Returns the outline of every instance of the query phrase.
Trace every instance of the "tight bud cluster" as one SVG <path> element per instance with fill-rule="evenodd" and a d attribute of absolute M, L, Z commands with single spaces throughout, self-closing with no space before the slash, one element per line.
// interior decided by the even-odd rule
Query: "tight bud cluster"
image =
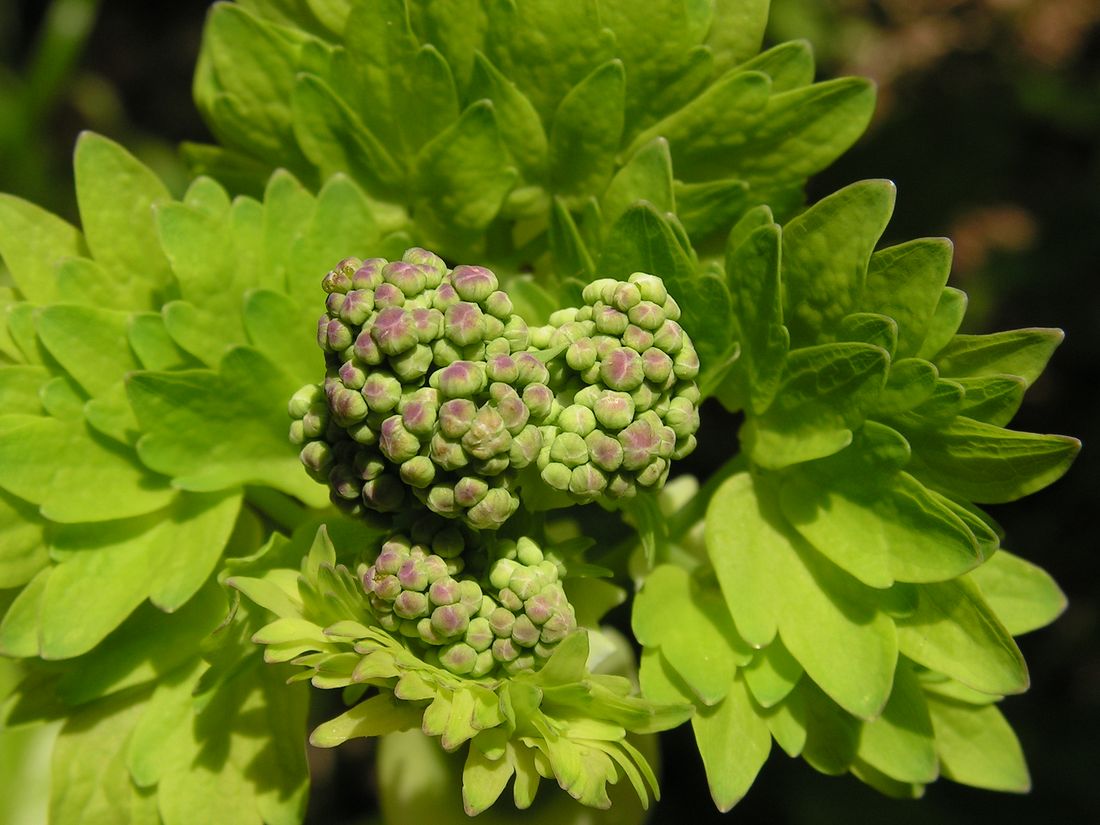
<path fill-rule="evenodd" d="M 497 557 L 481 581 L 465 573 L 464 551 L 476 549 L 457 527 L 449 527 L 415 541 L 401 534 L 387 540 L 374 562 L 360 574 L 369 605 L 380 626 L 393 634 L 403 636 L 423 657 L 457 675 L 481 678 L 502 672 L 508 674 L 541 667 L 560 640 L 576 629 L 575 615 L 560 583 L 561 568 L 528 539 L 498 543 Z"/>
<path fill-rule="evenodd" d="M 671 462 L 695 450 L 700 392 L 694 380 L 699 372 L 699 358 L 689 337 L 678 323 L 681 311 L 659 277 L 636 272 L 626 281 L 603 279 L 592 282 L 583 291 L 584 306 L 555 312 L 548 326 L 530 329 L 532 346 L 565 351 L 554 363 L 551 385 L 558 389 L 558 399 L 567 399 L 554 419 L 541 428 L 543 445 L 536 462 L 543 481 L 583 503 L 604 496 L 614 499 L 635 495 L 638 486 L 655 489 L 665 483 Z"/>
<path fill-rule="evenodd" d="M 539 428 L 550 411 L 549 372 L 530 351 L 528 329 L 488 268 L 461 265 L 452 271 L 434 254 L 414 247 L 399 261 L 345 259 L 325 277 L 326 311 L 318 323 L 318 343 L 325 352 L 328 369 L 323 386 L 302 388 L 291 402 L 291 439 L 303 444 L 302 461 L 314 477 L 329 484 L 335 501 L 353 511 L 361 507 L 380 512 L 406 510 L 416 500 L 440 515 L 459 518 L 479 529 L 497 529 L 517 509 L 516 472 L 534 461 L 542 447 Z"/>

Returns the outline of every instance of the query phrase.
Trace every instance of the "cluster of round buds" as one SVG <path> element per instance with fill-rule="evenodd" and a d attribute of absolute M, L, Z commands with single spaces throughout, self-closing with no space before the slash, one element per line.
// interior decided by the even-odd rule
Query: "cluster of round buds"
<path fill-rule="evenodd" d="M 523 537 L 516 543 L 507 542 L 507 554 L 492 565 L 484 588 L 471 576 L 462 574 L 467 540 L 457 527 L 448 527 L 419 542 L 400 534 L 386 541 L 375 561 L 360 574 L 369 605 L 381 628 L 405 638 L 422 656 L 456 674 L 479 679 L 500 670 L 510 673 L 541 667 L 557 643 L 576 628 L 575 617 L 559 582 L 560 570 L 554 562 L 546 559 L 535 543 Z"/>
<path fill-rule="evenodd" d="M 530 330 L 531 345 L 562 352 L 553 362 L 551 383 L 558 391 L 558 398 L 569 401 L 541 431 L 543 444 L 536 462 L 544 482 L 584 503 L 602 496 L 618 498 L 634 495 L 638 487 L 657 488 L 666 480 L 671 460 L 682 458 L 695 449 L 700 393 L 694 380 L 699 372 L 699 358 L 688 335 L 678 323 L 681 311 L 658 276 L 634 272 L 627 281 L 603 279 L 592 282 L 583 291 L 584 306 L 555 312 L 547 326 Z"/>
<path fill-rule="evenodd" d="M 516 510 L 515 471 L 534 461 L 542 447 L 540 427 L 552 412 L 549 372 L 529 350 L 527 323 L 512 312 L 512 303 L 490 269 L 463 265 L 451 270 L 434 254 L 414 247 L 399 261 L 345 259 L 325 277 L 326 312 L 318 322 L 318 340 L 329 366 L 323 386 L 302 388 L 291 403 L 292 438 L 303 445 L 301 459 L 313 476 L 329 484 L 335 502 L 354 512 L 361 507 L 383 513 L 408 508 L 415 498 L 439 515 L 458 518 L 479 529 L 497 529 Z"/>

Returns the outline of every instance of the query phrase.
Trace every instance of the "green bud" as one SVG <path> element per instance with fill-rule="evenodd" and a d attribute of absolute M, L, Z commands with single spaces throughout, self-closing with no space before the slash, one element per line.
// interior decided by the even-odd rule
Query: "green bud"
<path fill-rule="evenodd" d="M 518 645 L 525 647 L 532 647 L 540 640 L 540 630 L 526 614 L 520 614 L 516 619 L 512 629 L 512 640 Z"/>
<path fill-rule="evenodd" d="M 602 278 L 591 282 L 584 287 L 582 291 L 582 298 L 586 304 L 593 305 L 599 302 L 608 303 L 608 299 L 604 297 L 606 290 L 613 290 L 607 295 L 611 295 L 618 282 L 610 278 Z"/>
<path fill-rule="evenodd" d="M 510 345 L 511 353 L 525 351 L 530 344 L 530 335 L 528 325 L 521 317 L 514 315 L 507 319 L 504 327 L 503 336 Z"/>
<path fill-rule="evenodd" d="M 641 301 L 641 294 L 639 289 L 635 284 L 619 282 L 615 288 L 610 303 L 617 309 L 625 313 Z"/>
<path fill-rule="evenodd" d="M 311 441 L 304 446 L 299 455 L 301 462 L 315 479 L 326 475 L 332 464 L 333 458 L 331 448 L 325 443 L 321 441 Z"/>
<path fill-rule="evenodd" d="M 320 385 L 314 384 L 307 384 L 295 392 L 288 405 L 288 413 L 292 419 L 301 419 L 309 412 L 312 407 L 325 401 L 324 391 Z"/>
<path fill-rule="evenodd" d="M 584 438 L 579 434 L 571 432 L 561 432 L 554 440 L 551 446 L 550 453 L 551 460 L 571 468 L 587 462 L 589 457 Z"/>
<path fill-rule="evenodd" d="M 544 555 L 542 551 L 534 541 L 524 535 L 518 539 L 516 543 L 516 557 L 520 564 L 528 566 L 535 566 L 544 561 Z"/>
<path fill-rule="evenodd" d="M 390 366 L 396 376 L 405 383 L 411 383 L 423 377 L 432 365 L 434 356 L 431 348 L 421 344 L 417 344 L 410 349 L 390 359 Z"/>
<path fill-rule="evenodd" d="M 405 492 L 404 487 L 398 478 L 387 474 L 365 482 L 362 491 L 362 497 L 365 505 L 371 509 L 381 512 L 391 512 L 399 508 L 404 500 Z"/>
<path fill-rule="evenodd" d="M 487 404 L 478 410 L 470 427 L 462 437 L 462 445 L 470 455 L 476 459 L 487 460 L 507 450 L 510 446 L 511 438 L 504 425 L 504 421 L 495 408 Z"/>
<path fill-rule="evenodd" d="M 457 361 L 462 360 L 462 355 L 461 350 L 448 340 L 444 339 L 440 339 L 432 343 L 433 362 L 436 367 L 445 367 Z"/>
<path fill-rule="evenodd" d="M 697 445 L 697 441 L 695 435 L 689 435 L 686 439 L 678 440 L 676 448 L 672 454 L 672 458 L 679 460 L 692 453 Z"/>
<path fill-rule="evenodd" d="M 594 415 L 602 427 L 608 430 L 618 431 L 629 425 L 634 418 L 635 412 L 635 403 L 629 394 L 621 392 L 605 391 L 596 399 L 594 406 Z"/>
<path fill-rule="evenodd" d="M 498 280 L 492 271 L 484 267 L 460 265 L 451 272 L 451 283 L 463 301 L 480 302 L 485 300 L 500 287 Z"/>
<path fill-rule="evenodd" d="M 569 492 L 581 498 L 592 499 L 599 495 L 607 486 L 607 479 L 604 473 L 591 464 L 584 464 L 574 468 L 571 473 L 569 485 Z"/>
<path fill-rule="evenodd" d="M 392 462 L 400 464 L 416 456 L 420 448 L 420 441 L 405 428 L 400 415 L 394 415 L 384 420 L 380 428 L 379 441 L 379 448 L 383 455 Z"/>
<path fill-rule="evenodd" d="M 345 293 L 351 288 L 352 276 L 361 263 L 358 258 L 350 257 L 342 260 L 322 279 L 322 289 L 327 293 Z"/>
<path fill-rule="evenodd" d="M 482 311 L 476 304 L 465 302 L 459 302 L 448 308 L 445 314 L 444 335 L 459 347 L 463 347 L 481 342 L 485 338 L 486 326 Z"/>
<path fill-rule="evenodd" d="M 443 314 L 434 308 L 416 308 L 411 311 L 412 323 L 420 342 L 424 344 L 429 344 L 442 336 L 445 322 Z"/>
<path fill-rule="evenodd" d="M 630 395 L 635 407 L 635 414 L 637 415 L 650 410 L 659 402 L 661 396 L 659 392 L 653 388 L 653 386 L 643 381 Z"/>
<path fill-rule="evenodd" d="M 532 383 L 523 388 L 522 400 L 530 412 L 530 416 L 537 424 L 549 420 L 554 410 L 555 396 L 546 384 L 538 383 Z"/>
<path fill-rule="evenodd" d="M 478 652 L 489 650 L 495 638 L 494 631 L 488 619 L 482 617 L 478 617 L 471 620 L 467 628 L 464 641 Z"/>
<path fill-rule="evenodd" d="M 637 483 L 646 487 L 651 487 L 663 483 L 664 478 L 669 465 L 663 458 L 655 457 L 637 476 Z"/>
<path fill-rule="evenodd" d="M 568 490 L 571 478 L 571 468 L 562 463 L 550 462 L 541 470 L 540 475 L 543 481 L 549 486 L 555 489 L 563 492 Z"/>
<path fill-rule="evenodd" d="M 592 410 L 587 407 L 577 404 L 573 404 L 560 411 L 556 423 L 559 428 L 565 432 L 574 433 L 582 437 L 586 436 L 596 428 L 596 416 Z"/>
<path fill-rule="evenodd" d="M 353 475 L 351 468 L 345 465 L 336 465 L 330 470 L 327 481 L 333 495 L 341 499 L 350 501 L 358 499 L 361 492 L 362 482 Z"/>
<path fill-rule="evenodd" d="M 681 316 L 681 310 L 678 304 L 670 294 L 666 298 L 662 305 L 662 309 L 666 317 L 674 321 L 678 321 Z"/>
<path fill-rule="evenodd" d="M 700 367 L 698 356 L 693 346 L 686 342 L 683 347 L 677 352 L 674 358 L 674 372 L 677 378 L 681 380 L 693 380 L 698 374 Z"/>
<path fill-rule="evenodd" d="M 469 459 L 461 445 L 454 441 L 450 441 L 441 433 L 437 433 L 432 437 L 429 447 L 429 456 L 433 462 L 443 470 L 452 471 L 464 467 L 469 463 Z"/>
<path fill-rule="evenodd" d="M 430 385 L 439 390 L 442 396 L 449 398 L 472 397 L 484 388 L 486 381 L 484 372 L 477 364 L 467 361 L 455 361 L 455 362 L 433 373 L 429 380 Z"/>
<path fill-rule="evenodd" d="M 657 276 L 641 272 L 635 272 L 629 276 L 628 281 L 638 287 L 642 300 L 652 302 L 658 305 L 662 305 L 668 296 L 663 280 Z"/>
<path fill-rule="evenodd" d="M 431 484 L 435 477 L 435 466 L 429 456 L 415 456 L 400 465 L 400 476 L 405 483 L 417 488 L 424 488 Z"/>
<path fill-rule="evenodd" d="M 570 368 L 576 371 L 581 372 L 593 366 L 597 360 L 597 348 L 591 338 L 583 338 L 570 345 L 566 352 L 566 361 Z"/>
<path fill-rule="evenodd" d="M 654 345 L 668 354 L 675 356 L 682 348 L 685 336 L 681 327 L 675 320 L 666 320 L 654 334 Z"/>
<path fill-rule="evenodd" d="M 649 301 L 642 301 L 629 310 L 628 315 L 630 322 L 643 330 L 654 332 L 661 328 L 666 319 L 666 315 L 661 306 Z"/>
<path fill-rule="evenodd" d="M 518 658 L 520 654 L 520 647 L 510 638 L 498 638 L 492 644 L 491 648 L 493 656 L 496 661 L 504 663 L 511 662 Z"/>
<path fill-rule="evenodd" d="M 440 662 L 448 671 L 457 675 L 464 675 L 471 674 L 479 660 L 477 650 L 462 641 L 443 648 L 439 655 Z"/>
<path fill-rule="evenodd" d="M 418 264 L 428 275 L 428 286 L 432 288 L 438 286 L 447 270 L 445 263 L 442 259 L 430 251 L 417 247 L 413 247 L 406 250 L 402 257 L 403 261 L 413 264 Z"/>
<path fill-rule="evenodd" d="M 460 530 L 455 527 L 446 527 L 438 532 L 431 540 L 432 553 L 444 559 L 459 557 L 465 549 L 465 541 Z M 457 484 L 456 486 L 456 498 L 457 496 Z"/>
<path fill-rule="evenodd" d="M 492 631 L 497 638 L 510 638 L 511 634 L 511 630 L 515 620 L 515 615 L 510 611 L 503 607 L 497 606 L 488 617 L 488 621 Z"/>
<path fill-rule="evenodd" d="M 512 302 L 506 292 L 498 290 L 488 295 L 483 302 L 484 307 L 490 314 L 499 319 L 506 322 L 511 319 L 514 307 Z"/>
<path fill-rule="evenodd" d="M 489 488 L 487 483 L 482 479 L 472 476 L 467 476 L 460 479 L 455 485 L 455 500 L 458 505 L 464 508 L 469 508 L 479 503 L 487 495 Z"/>
<path fill-rule="evenodd" d="M 457 515 L 458 510 L 456 505 L 453 485 L 446 483 L 436 483 L 430 487 L 424 501 L 432 511 L 444 516 Z"/>
<path fill-rule="evenodd" d="M 427 274 L 424 268 L 416 264 L 403 261 L 395 261 L 385 265 L 382 270 L 383 279 L 388 283 L 397 287 L 407 297 L 415 296 L 424 290 L 427 284 Z"/>
<path fill-rule="evenodd" d="M 623 335 L 629 324 L 629 320 L 626 314 L 610 306 L 603 306 L 596 309 L 593 314 L 593 320 L 596 331 L 604 335 L 617 337 Z"/>
<path fill-rule="evenodd" d="M 484 498 L 476 505 L 468 510 L 466 516 L 470 524 L 479 529 L 497 529 L 515 512 L 519 503 L 518 499 L 506 490 L 498 487 L 490 489 Z"/>
<path fill-rule="evenodd" d="M 542 446 L 542 439 L 538 427 L 532 424 L 527 424 L 512 440 L 508 457 L 511 466 L 517 469 L 521 469 L 531 464 L 536 458 Z"/>
<path fill-rule="evenodd" d="M 671 400 L 668 411 L 663 418 L 665 423 L 673 430 L 678 439 L 687 437 L 698 431 L 699 423 L 698 411 L 694 404 L 684 398 L 678 397 Z"/>
<path fill-rule="evenodd" d="M 653 334 L 631 323 L 627 328 L 622 337 L 622 341 L 624 345 L 640 353 L 652 347 L 654 340 Z"/>

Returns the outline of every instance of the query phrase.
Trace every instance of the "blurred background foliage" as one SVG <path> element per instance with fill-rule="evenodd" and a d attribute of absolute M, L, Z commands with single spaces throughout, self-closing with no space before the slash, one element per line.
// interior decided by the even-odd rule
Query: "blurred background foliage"
<path fill-rule="evenodd" d="M 1018 429 L 1079 435 L 1087 447 L 1068 477 L 1037 495 L 993 510 L 1008 532 L 1008 547 L 1050 569 L 1067 593 L 1071 604 L 1061 621 L 1020 641 L 1032 671 L 1032 692 L 1004 702 L 1030 761 L 1034 790 L 1020 799 L 937 782 L 920 803 L 888 800 L 854 781 L 828 779 L 775 752 L 748 797 L 725 819 L 713 810 L 688 727 L 666 737 L 663 799 L 652 821 L 822 823 L 1100 822 L 1095 766 L 1100 758 L 1100 552 L 1096 514 L 1100 485 L 1100 311 L 1100 7 L 1094 0 L 774 0 L 768 41 L 804 38 L 813 43 L 822 75 L 862 74 L 879 83 L 879 108 L 869 132 L 843 160 L 811 182 L 811 201 L 858 178 L 889 177 L 899 185 L 898 205 L 884 244 L 919 236 L 947 235 L 957 244 L 953 283 L 970 293 L 969 333 L 1024 326 L 1060 326 L 1068 338 L 1043 377 L 1028 395 L 1014 425 Z M 25 197 L 75 220 L 70 155 L 78 131 L 89 128 L 124 143 L 180 193 L 188 176 L 174 149 L 180 140 L 210 140 L 191 103 L 190 83 L 207 1 L 137 4 L 110 0 L 0 0 L 0 189 Z M 315 788 L 310 820 L 319 823 L 368 822 L 376 815 L 366 761 L 371 745 L 361 741 L 332 752 L 314 752 Z M 691 470 L 705 475 L 708 459 L 728 452 L 726 427 L 707 427 L 703 430 L 720 450 L 700 449 Z"/>

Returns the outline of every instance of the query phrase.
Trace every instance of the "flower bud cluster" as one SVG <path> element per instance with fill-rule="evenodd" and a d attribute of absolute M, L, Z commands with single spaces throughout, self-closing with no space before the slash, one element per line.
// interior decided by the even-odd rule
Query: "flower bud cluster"
<path fill-rule="evenodd" d="M 314 477 L 329 484 L 335 502 L 354 512 L 362 508 L 386 513 L 415 507 L 416 500 L 440 515 L 457 518 L 478 529 L 496 529 L 517 509 L 516 472 L 534 461 L 542 446 L 539 427 L 550 413 L 553 398 L 545 365 L 530 352 L 527 323 L 512 312 L 512 303 L 490 269 L 463 265 L 451 270 L 434 254 L 414 247 L 399 261 L 345 259 L 325 277 L 326 311 L 318 323 L 318 343 L 325 352 L 328 369 L 323 386 L 302 388 L 291 402 L 291 439 L 303 445 L 300 458 Z"/>
<path fill-rule="evenodd" d="M 391 633 L 402 636 L 423 657 L 457 675 L 481 678 L 501 672 L 511 674 L 541 667 L 559 641 L 577 628 L 574 612 L 560 584 L 561 568 L 526 537 L 516 542 L 499 542 L 497 559 L 481 582 L 465 572 L 464 552 L 477 549 L 469 535 L 452 525 L 415 541 L 404 535 L 395 535 L 385 543 L 375 561 L 360 574 L 369 605 L 380 626 Z"/>
<path fill-rule="evenodd" d="M 583 503 L 604 496 L 614 499 L 635 495 L 638 487 L 659 488 L 667 478 L 671 460 L 686 456 L 695 449 L 700 393 L 694 380 L 699 373 L 699 359 L 690 338 L 678 323 L 681 311 L 659 277 L 635 272 L 626 282 L 600 278 L 583 289 L 584 306 L 554 312 L 548 326 L 530 329 L 531 346 L 564 351 L 553 363 L 551 381 L 562 407 L 542 429 L 542 445 L 536 463 L 544 482 Z"/>

